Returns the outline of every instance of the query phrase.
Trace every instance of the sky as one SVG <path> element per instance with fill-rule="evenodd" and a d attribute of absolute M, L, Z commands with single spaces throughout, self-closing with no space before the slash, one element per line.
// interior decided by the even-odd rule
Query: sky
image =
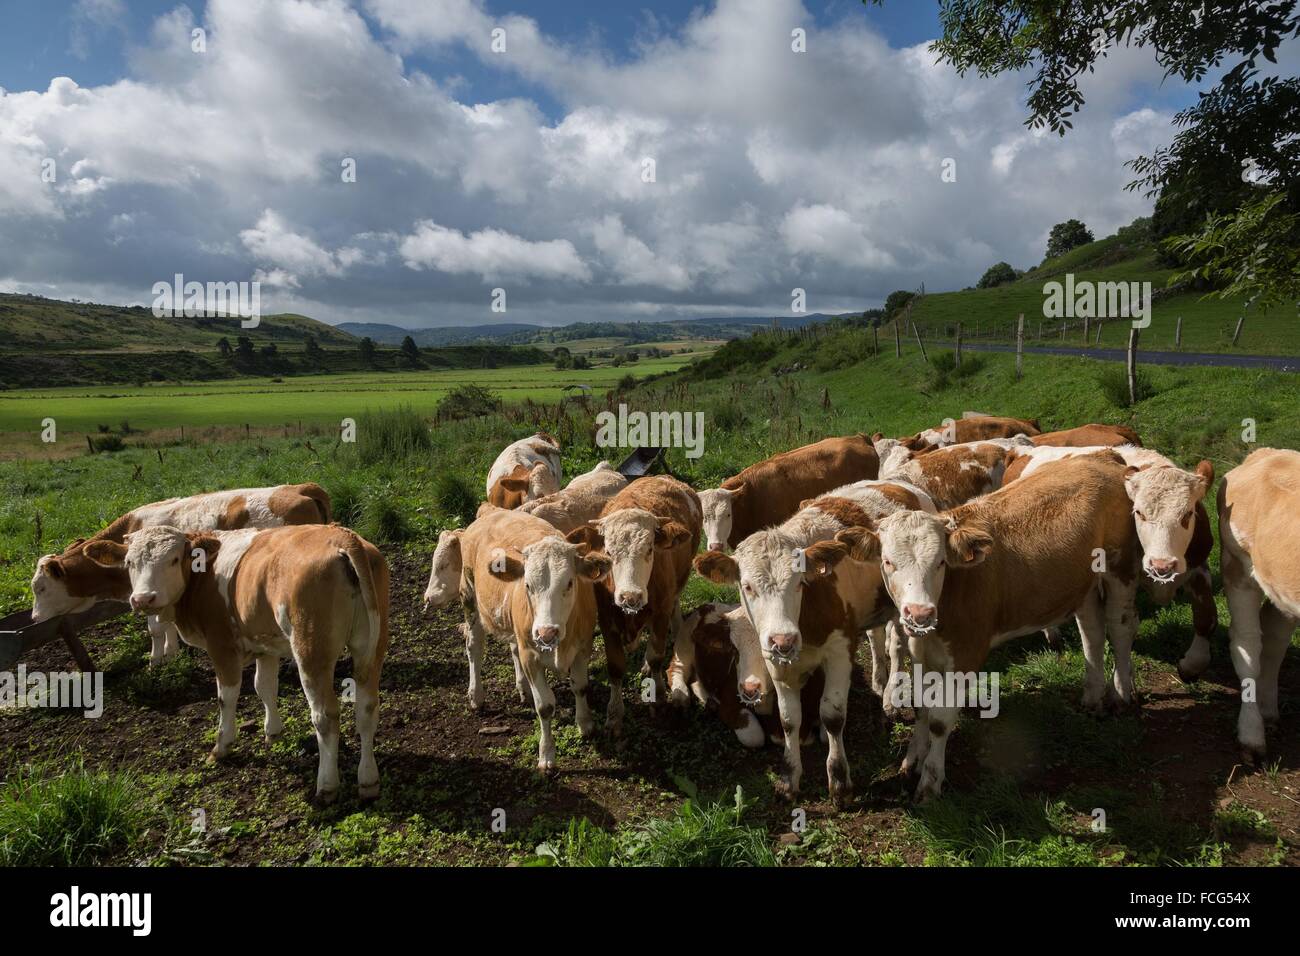
<path fill-rule="evenodd" d="M 938 33 L 937 0 L 887 0 L 883 9 L 850 0 L 661 0 L 651 3 L 489 0 L 0 0 L 0 290 L 119 304 L 151 304 L 159 280 L 259 281 L 264 312 L 298 311 L 326 321 L 384 321 L 409 327 L 790 314 L 793 290 L 804 289 L 807 311 L 842 312 L 878 306 L 892 289 L 969 287 L 999 259 L 1024 269 L 1040 261 L 1052 224 L 1079 217 L 1100 237 L 1150 211 L 1150 200 L 1122 188 L 1133 177 L 1124 162 L 1171 140 L 1173 112 L 1193 101 L 1196 91 L 1164 76 L 1149 51 L 1118 48 L 1082 87 L 1088 104 L 1065 139 L 1025 128 L 1026 76 L 959 77 L 925 48 Z M 1294 42 L 1283 50 L 1284 70 L 1300 62 Z"/>

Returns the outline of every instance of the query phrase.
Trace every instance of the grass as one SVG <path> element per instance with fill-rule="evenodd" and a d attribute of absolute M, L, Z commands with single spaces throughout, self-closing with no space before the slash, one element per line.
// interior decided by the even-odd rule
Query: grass
<path fill-rule="evenodd" d="M 146 825 L 147 815 L 144 790 L 131 774 L 90 771 L 76 758 L 63 766 L 54 761 L 13 770 L 0 788 L 0 866 L 77 866 L 90 864 L 131 847 Z"/>

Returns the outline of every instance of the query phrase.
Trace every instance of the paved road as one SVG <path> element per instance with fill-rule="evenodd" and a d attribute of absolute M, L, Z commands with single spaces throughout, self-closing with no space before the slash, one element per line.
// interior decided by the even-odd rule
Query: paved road
<path fill-rule="evenodd" d="M 1300 357 L 1244 355 L 1146 350 L 1139 347 L 1138 364 L 1255 368 L 1294 373 L 1300 372 Z M 1082 357 L 1122 362 L 1126 361 L 1126 349 L 1063 347 L 1033 347 L 1025 346 L 1024 353 Z M 1015 353 L 1014 345 L 963 343 L 963 350 Z"/>

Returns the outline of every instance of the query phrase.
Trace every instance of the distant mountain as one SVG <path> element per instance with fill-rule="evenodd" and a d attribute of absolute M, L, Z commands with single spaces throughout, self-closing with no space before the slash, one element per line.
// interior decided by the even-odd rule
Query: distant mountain
<path fill-rule="evenodd" d="M 378 323 L 344 322 L 336 327 L 356 338 L 368 337 L 378 344 L 399 345 L 407 335 L 411 336 L 419 347 L 495 343 L 508 336 L 527 332 L 534 333 L 542 331 L 544 327 L 519 323 L 503 323 L 499 325 L 410 329 L 390 324 Z"/>

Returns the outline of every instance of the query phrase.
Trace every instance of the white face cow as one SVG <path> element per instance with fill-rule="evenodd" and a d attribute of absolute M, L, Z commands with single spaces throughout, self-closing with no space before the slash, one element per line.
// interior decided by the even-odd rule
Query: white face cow
<path fill-rule="evenodd" d="M 1202 460 L 1194 474 L 1166 465 L 1138 469 L 1131 467 L 1126 471 L 1125 488 L 1133 503 L 1136 528 L 1143 551 L 1142 565 L 1148 576 L 1158 583 L 1169 583 L 1187 570 L 1185 556 L 1194 532 L 1196 504 L 1205 496 L 1213 482 L 1214 472 L 1212 463 Z"/>
<path fill-rule="evenodd" d="M 186 569 L 189 565 L 192 548 L 203 548 L 209 567 L 220 544 L 215 539 L 206 537 L 191 539 L 186 533 L 169 526 L 156 526 L 142 529 L 125 536 L 124 545 L 106 541 L 92 541 L 86 545 L 85 552 L 95 562 L 106 567 L 125 565 L 132 585 L 130 603 L 133 610 L 151 613 L 173 606 L 181 599 L 187 584 Z"/>
<path fill-rule="evenodd" d="M 837 533 L 836 539 L 854 547 L 853 556 L 863 560 L 879 559 L 885 586 L 899 612 L 903 629 L 911 636 L 922 636 L 938 627 L 938 608 L 947 569 L 960 570 L 979 564 L 988 555 L 993 543 L 989 534 L 976 527 L 962 527 L 943 517 L 918 511 L 900 511 L 884 518 L 875 533 L 861 527 Z"/>
<path fill-rule="evenodd" d="M 441 531 L 433 557 L 429 581 L 424 594 L 424 609 L 427 611 L 444 607 L 451 603 L 458 597 L 462 566 L 462 557 L 460 545 L 461 531 Z"/>
<path fill-rule="evenodd" d="M 726 552 L 733 525 L 733 504 L 736 492 L 722 488 L 699 491 L 699 499 L 702 507 L 704 536 L 709 550 Z"/>
<path fill-rule="evenodd" d="M 92 596 L 77 596 L 70 593 L 67 577 L 60 555 L 49 554 L 39 559 L 31 584 L 33 599 L 32 622 L 36 623 L 58 616 L 87 610 L 95 604 L 96 598 Z"/>
<path fill-rule="evenodd" d="M 729 628 L 730 640 L 738 655 L 736 664 L 737 682 L 737 692 L 741 703 L 751 706 L 762 705 L 772 689 L 771 678 L 763 662 L 763 648 L 757 632 L 747 619 L 733 620 Z"/>
<path fill-rule="evenodd" d="M 793 539 L 774 528 L 757 532 L 744 540 L 737 548 L 734 558 L 713 549 L 697 558 L 696 567 L 703 576 L 716 583 L 737 585 L 746 615 L 757 633 L 763 657 L 776 664 L 792 664 L 798 659 L 802 642 L 799 622 L 805 584 L 830 571 L 834 563 L 817 559 L 812 550 L 828 546 L 825 542 L 801 551 Z M 847 549 L 841 545 L 838 552 L 842 557 Z"/>
<path fill-rule="evenodd" d="M 522 549 L 505 551 L 488 563 L 492 576 L 505 581 L 522 580 L 533 620 L 531 638 L 540 651 L 554 651 L 566 637 L 568 621 L 576 600 L 579 581 L 596 582 L 610 572 L 610 558 L 605 554 L 587 551 L 583 546 L 572 544 L 558 537 L 547 537 L 526 546 Z"/>
<path fill-rule="evenodd" d="M 670 549 L 690 539 L 691 532 L 672 518 L 658 516 L 640 508 L 623 508 L 571 533 L 569 539 L 585 541 L 593 548 L 604 550 L 612 562 L 612 581 L 615 604 L 628 614 L 637 613 L 645 607 L 649 599 L 649 586 L 656 550 Z"/>
<path fill-rule="evenodd" d="M 890 438 L 881 438 L 873 440 L 873 446 L 877 454 L 879 462 L 878 477 L 882 479 L 894 476 L 900 467 L 912 458 L 912 451 L 899 440 Z"/>

